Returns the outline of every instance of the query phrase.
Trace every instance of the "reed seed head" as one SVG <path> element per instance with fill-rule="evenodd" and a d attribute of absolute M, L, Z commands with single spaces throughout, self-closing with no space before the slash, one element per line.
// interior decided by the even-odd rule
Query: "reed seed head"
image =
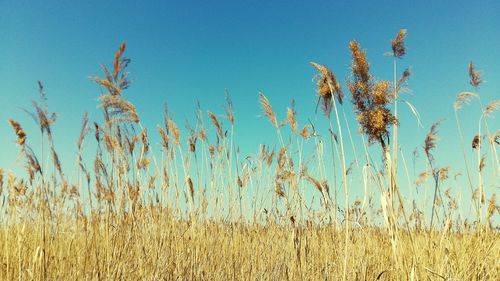
<path fill-rule="evenodd" d="M 399 91 L 400 91 L 403 85 L 407 84 L 406 83 L 409 79 L 412 73 L 410 68 L 406 68 L 403 73 L 397 82 L 396 87 L 398 92 Z"/>
<path fill-rule="evenodd" d="M 486 106 L 484 111 L 484 115 L 485 117 L 489 117 L 496 111 L 500 109 L 500 100 L 496 100 L 489 102 Z"/>
<path fill-rule="evenodd" d="M 307 139 L 311 137 L 311 135 L 309 131 L 310 125 L 306 125 L 302 128 L 301 132 L 301 136 L 303 139 Z"/>
<path fill-rule="evenodd" d="M 217 118 L 213 113 L 209 111 L 208 114 L 213 123 L 216 128 L 218 133 L 221 138 L 224 138 L 223 130 L 222 127 L 219 122 Z"/>
<path fill-rule="evenodd" d="M 264 115 L 269 119 L 273 126 L 274 126 L 277 128 L 279 128 L 277 118 L 275 113 L 269 101 L 265 95 L 261 92 L 260 94 L 259 92 L 259 102 L 263 111 Z"/>
<path fill-rule="evenodd" d="M 344 95 L 340 84 L 336 78 L 334 74 L 327 66 L 318 64 L 314 62 L 309 63 L 320 73 L 316 77 L 317 84 L 317 88 L 318 96 L 323 99 L 323 109 L 328 116 L 330 112 L 326 112 L 331 109 L 331 105 L 330 105 L 332 97 L 335 96 L 340 104 L 342 104 Z"/>
<path fill-rule="evenodd" d="M 483 171 L 486 164 L 486 154 L 483 154 L 480 160 L 479 167 L 479 172 L 482 172 Z"/>
<path fill-rule="evenodd" d="M 475 70 L 475 66 L 472 61 L 471 63 L 470 61 L 469 68 L 469 73 L 470 83 L 474 88 L 478 88 L 480 85 L 480 84 L 484 82 L 481 78 L 481 73 Z"/>
<path fill-rule="evenodd" d="M 478 135 L 475 135 L 472 141 L 472 148 L 476 150 L 480 148 L 481 140 L 479 133 Z"/>
<path fill-rule="evenodd" d="M 82 124 L 79 137 L 77 141 L 77 144 L 78 150 L 81 150 L 83 143 L 84 140 L 86 136 L 90 130 L 89 123 L 88 114 L 86 111 L 82 120 Z"/>
<path fill-rule="evenodd" d="M 225 108 L 226 114 L 229 121 L 230 121 L 231 125 L 234 125 L 234 109 L 233 104 L 228 91 L 226 89 L 226 93 L 225 94 L 227 106 Z"/>
<path fill-rule="evenodd" d="M 12 128 L 13 128 L 18 139 L 16 143 L 21 146 L 23 146 L 25 143 L 27 137 L 25 133 L 20 124 L 16 121 L 12 119 L 9 119 L 9 122 Z"/>
<path fill-rule="evenodd" d="M 429 159 L 432 159 L 431 152 L 431 150 L 435 149 L 437 146 L 437 140 L 439 139 L 437 135 L 438 131 L 438 127 L 445 121 L 443 120 L 439 120 L 439 121 L 435 123 L 432 125 L 430 130 L 425 139 L 424 146 L 424 150 L 426 154 Z"/>
<path fill-rule="evenodd" d="M 404 41 L 406 37 L 407 33 L 407 29 L 401 29 L 398 33 L 396 37 L 396 38 L 391 41 L 391 45 L 393 53 L 393 56 L 397 58 L 402 58 L 406 53 L 405 43 Z"/>
<path fill-rule="evenodd" d="M 392 98 L 390 94 L 390 85 L 388 81 L 383 81 L 375 82 L 369 72 L 369 66 L 367 62 L 365 51 L 361 50 L 359 43 L 355 41 L 351 41 L 349 45 L 352 55 L 353 60 L 351 66 L 352 74 L 352 78 L 348 83 L 357 116 L 358 123 L 360 124 L 362 131 L 368 135 L 370 143 L 379 142 L 384 147 L 389 138 L 389 126 L 393 124 L 398 124 L 397 118 L 390 112 L 389 108 Z"/>
<path fill-rule="evenodd" d="M 293 107 L 291 108 L 287 108 L 287 115 L 288 123 L 289 123 L 292 130 L 295 135 L 298 135 L 298 126 L 296 118 L 296 112 L 294 108 Z"/>
<path fill-rule="evenodd" d="M 171 131 L 174 137 L 175 142 L 177 145 L 180 144 L 180 132 L 177 125 L 176 124 L 173 120 L 169 119 L 168 122 L 168 127 L 169 131 Z"/>
<path fill-rule="evenodd" d="M 455 101 L 454 106 L 455 111 L 456 111 L 460 110 L 463 106 L 469 104 L 472 98 L 478 98 L 480 97 L 476 94 L 471 92 L 462 92 L 458 94 Z"/>

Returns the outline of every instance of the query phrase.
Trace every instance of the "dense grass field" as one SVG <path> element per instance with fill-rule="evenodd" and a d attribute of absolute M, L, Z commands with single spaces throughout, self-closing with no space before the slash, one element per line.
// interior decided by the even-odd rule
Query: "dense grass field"
<path fill-rule="evenodd" d="M 450 167 L 437 165 L 434 153 L 438 147 L 440 120 L 430 127 L 420 149 L 424 162 L 421 173 L 411 177 L 397 137 L 406 131 L 398 123 L 398 106 L 409 106 L 418 122 L 419 114 L 409 101 L 402 102 L 399 96 L 411 74 L 409 70 L 397 72 L 397 62 L 404 57 L 406 30 L 401 30 L 392 41 L 390 55 L 394 60 L 394 80 L 378 80 L 371 74 L 365 51 L 356 40 L 348 43 L 352 55 L 351 74 L 344 87 L 326 65 L 310 63 L 317 71 L 318 112 L 324 115 L 326 127 L 299 119 L 292 103 L 285 116 L 278 116 L 263 92 L 257 96 L 264 116 L 276 130 L 276 146 L 255 143 L 256 155 L 242 155 L 234 138 L 234 127 L 238 126 L 230 96 L 226 93 L 226 106 L 223 115 L 196 109 L 194 125 L 187 124 L 183 130 L 165 108 L 163 124 L 155 128 L 144 128 L 139 113 L 124 93 L 130 84 L 127 69 L 131 60 L 124 57 L 125 43 L 120 46 L 110 67 L 102 66 L 103 75 L 90 78 L 102 88 L 99 98 L 103 119 L 90 121 L 86 114 L 82 120 L 80 136 L 75 136 L 78 153 L 75 157 L 78 170 L 74 178 L 65 174 L 54 143 L 52 127 L 58 116 L 49 110 L 47 95 L 39 81 L 40 98 L 29 113 L 37 123 L 40 132 L 26 132 L 17 120 L 9 120 L 25 171 L 17 174 L 5 167 L 0 170 L 0 280 L 500 280 L 500 257 L 498 223 L 499 208 L 495 195 L 499 187 L 500 169 L 497 151 L 500 141 L 498 123 L 491 122 L 500 105 L 500 100 L 482 102 L 477 90 L 483 80 L 472 62 L 469 66 L 470 88 L 458 94 L 454 105 L 458 136 L 453 141 L 461 143 L 465 169 L 452 191 L 449 187 Z M 472 102 L 479 104 L 481 113 L 477 132 L 464 132 L 461 127 L 460 110 Z M 410 196 L 406 191 L 411 188 L 425 189 L 425 193 Z M 346 103 L 353 103 L 354 113 L 343 109 Z M 347 120 L 356 120 L 360 128 L 351 128 Z M 160 144 L 150 143 L 155 130 Z M 463 210 L 470 207 L 474 215 L 466 217 Z M 353 190 L 361 191 L 362 196 L 354 196 Z M 477 157 L 470 158 L 471 149 Z"/>

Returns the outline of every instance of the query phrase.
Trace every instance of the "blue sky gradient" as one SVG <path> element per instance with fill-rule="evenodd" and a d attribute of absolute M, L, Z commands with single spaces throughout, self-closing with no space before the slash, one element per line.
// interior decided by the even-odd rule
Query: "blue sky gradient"
<path fill-rule="evenodd" d="M 110 63 L 121 41 L 127 42 L 126 56 L 133 59 L 129 69 L 133 84 L 124 95 L 136 105 L 143 124 L 155 135 L 154 126 L 162 122 L 163 103 L 168 102 L 172 116 L 182 125 L 185 118 L 193 120 L 196 101 L 200 102 L 203 109 L 223 114 L 224 90 L 229 89 L 236 112 L 236 141 L 241 147 L 243 154 L 256 152 L 259 143 L 278 144 L 275 132 L 267 120 L 259 118 L 258 91 L 264 92 L 281 118 L 291 100 L 295 99 L 300 125 L 310 119 L 321 124 L 325 117 L 314 114 L 316 98 L 313 78 L 316 72 L 308 63 L 312 61 L 328 65 L 342 82 L 346 96 L 351 99 L 344 82 L 349 75 L 350 55 L 347 42 L 356 38 L 366 50 L 372 73 L 377 79 L 392 79 L 392 58 L 383 56 L 390 48 L 390 41 L 402 27 L 408 29 L 407 54 L 398 64 L 399 71 L 411 66 L 413 73 L 408 85 L 412 92 L 403 98 L 411 101 L 420 112 L 424 128 L 420 128 L 408 108 L 400 106 L 400 143 L 409 161 L 413 150 L 422 144 L 431 123 L 443 118 L 448 119 L 440 129 L 441 140 L 435 156 L 440 165 L 451 165 L 459 171 L 463 164 L 453 112 L 453 103 L 458 92 L 474 90 L 468 83 L 468 63 L 473 60 L 487 81 L 479 90 L 483 103 L 500 98 L 500 1 L 195 1 L 59 1 L 16 1 L 0 0 L 0 134 L 3 144 L 0 150 L 0 168 L 17 169 L 23 165 L 17 161 L 14 133 L 6 121 L 10 118 L 18 119 L 26 129 L 31 143 L 36 143 L 38 132 L 30 118 L 19 107 L 29 108 L 32 100 L 37 100 L 37 80 L 43 81 L 51 109 L 60 115 L 53 129 L 57 148 L 66 169 L 75 168 L 76 146 L 82 116 L 87 110 L 92 120 L 100 120 L 102 114 L 96 107 L 100 89 L 87 78 L 92 75 L 101 75 L 100 63 Z M 475 134 L 480 111 L 475 102 L 460 112 L 467 141 Z M 349 104 L 346 108 L 353 129 L 357 127 Z M 492 131 L 500 128 L 498 121 L 494 119 L 490 121 Z"/>

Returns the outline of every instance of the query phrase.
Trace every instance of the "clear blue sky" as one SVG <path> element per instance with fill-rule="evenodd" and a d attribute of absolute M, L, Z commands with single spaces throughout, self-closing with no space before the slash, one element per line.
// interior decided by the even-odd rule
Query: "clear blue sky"
<path fill-rule="evenodd" d="M 456 94 L 465 90 L 472 90 L 468 83 L 467 70 L 469 61 L 473 60 L 487 81 L 479 90 L 484 102 L 500 98 L 500 1 L 181 1 L 55 1 L 0 1 L 0 134 L 2 142 L 0 150 L 0 166 L 7 169 L 22 165 L 16 162 L 15 136 L 7 123 L 7 118 L 16 118 L 27 128 L 31 143 L 38 133 L 29 118 L 19 107 L 30 107 L 31 100 L 37 98 L 37 80 L 43 81 L 49 100 L 50 108 L 60 114 L 54 129 L 56 145 L 62 156 L 63 166 L 74 167 L 75 145 L 83 113 L 88 110 L 92 119 L 100 119 L 100 112 L 96 107 L 99 88 L 88 80 L 88 76 L 100 73 L 100 63 L 111 63 L 115 51 L 122 40 L 127 42 L 126 56 L 132 59 L 130 70 L 133 83 L 126 95 L 137 107 L 143 123 L 155 135 L 154 125 L 161 123 L 163 102 L 168 101 L 173 117 L 182 125 L 185 118 L 192 118 L 196 100 L 200 101 L 203 108 L 223 114 L 224 90 L 230 89 L 237 117 L 236 139 L 244 151 L 255 152 L 259 143 L 274 144 L 275 133 L 267 120 L 259 119 L 258 92 L 264 91 L 282 118 L 291 99 L 295 99 L 301 125 L 309 117 L 313 120 L 324 118 L 314 116 L 315 94 L 313 78 L 315 71 L 308 63 L 314 61 L 329 65 L 342 82 L 349 74 L 350 54 L 346 45 L 354 38 L 367 50 L 372 72 L 378 79 L 392 79 L 392 59 L 382 55 L 390 49 L 390 41 L 401 28 L 408 28 L 407 55 L 400 63 L 400 71 L 411 65 L 413 72 L 409 85 L 413 94 L 405 97 L 419 109 L 425 129 L 418 129 L 414 119 L 406 108 L 401 109 L 401 143 L 410 159 L 412 149 L 421 145 L 431 123 L 442 118 L 449 118 L 440 131 L 441 138 L 436 158 L 441 166 L 462 163 L 452 107 Z M 476 104 L 462 111 L 467 140 L 474 134 L 479 112 Z M 493 130 L 500 126 L 491 120 Z"/>

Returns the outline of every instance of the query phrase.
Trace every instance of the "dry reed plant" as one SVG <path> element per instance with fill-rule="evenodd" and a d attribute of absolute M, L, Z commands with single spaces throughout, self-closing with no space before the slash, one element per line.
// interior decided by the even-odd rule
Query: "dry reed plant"
<path fill-rule="evenodd" d="M 194 123 L 189 120 L 180 128 L 166 107 L 155 138 L 143 125 L 132 98 L 125 97 L 131 83 L 127 75 L 131 60 L 124 57 L 126 44 L 120 44 L 110 67 L 102 65 L 103 77 L 90 77 L 100 88 L 99 107 L 103 115 L 95 120 L 84 114 L 76 145 L 76 171 L 61 162 L 54 144 L 57 114 L 49 112 L 47 96 L 42 85 L 38 83 L 40 100 L 33 103 L 33 111 L 27 111 L 40 130 L 40 149 L 31 148 L 38 143 L 35 134 L 25 131 L 18 120 L 9 119 L 24 171 L 16 173 L 0 167 L 0 280 L 371 280 L 499 280 L 498 217 L 500 209 L 495 195 L 500 171 L 496 149 L 500 146 L 500 130 L 488 124 L 500 107 L 498 99 L 482 105 L 478 93 L 462 92 L 457 97 L 454 107 L 468 181 L 460 180 L 461 173 L 452 166 L 438 166 L 435 157 L 439 122 L 432 126 L 421 147 L 414 154 L 414 176 L 410 177 L 398 137 L 406 126 L 399 127 L 397 103 L 404 101 L 418 118 L 418 112 L 410 103 L 399 98 L 411 74 L 407 68 L 397 80 L 396 62 L 406 55 L 406 30 L 402 28 L 391 42 L 395 81 L 375 80 L 365 52 L 357 41 L 350 42 L 352 75 L 346 80 L 355 114 L 347 115 L 343 108 L 347 105 L 340 81 L 327 66 L 313 63 L 318 101 L 327 119 L 327 128 L 300 117 L 293 100 L 282 120 L 263 92 L 257 95 L 263 114 L 276 130 L 277 140 L 259 144 L 256 153 L 245 155 L 240 151 L 234 105 L 227 91 L 223 114 L 202 110 L 198 103 Z M 462 132 L 458 114 L 473 99 L 478 100 L 481 111 L 477 132 Z M 409 188 L 416 188 L 417 197 L 405 198 L 398 174 L 398 152 L 408 177 Z M 469 66 L 470 83 L 476 92 L 483 81 L 472 62 Z M 359 142 L 355 142 L 349 128 L 348 116 L 359 124 Z M 425 153 L 423 171 L 416 173 L 418 151 Z M 474 208 L 476 217 L 462 215 L 469 202 Z M 344 148 L 346 130 L 352 147 L 352 156 Z M 469 165 L 472 153 L 477 155 L 477 167 Z M 465 197 L 464 183 L 470 186 L 471 199 Z M 380 144 L 381 151 L 370 148 L 369 144 Z M 364 158 L 357 158 L 357 151 L 364 151 Z M 464 135 L 471 137 L 465 146 Z M 381 153 L 382 161 L 373 160 Z M 337 195 L 341 187 L 345 196 Z M 87 152 L 95 153 L 92 160 Z"/>

